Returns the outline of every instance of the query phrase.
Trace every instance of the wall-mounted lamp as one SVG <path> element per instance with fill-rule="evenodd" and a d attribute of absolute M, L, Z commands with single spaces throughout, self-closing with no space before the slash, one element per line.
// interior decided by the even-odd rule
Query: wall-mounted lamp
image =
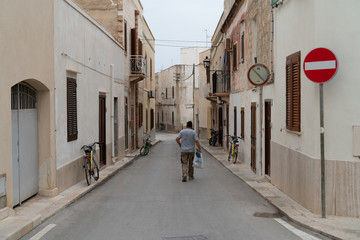
<path fill-rule="evenodd" d="M 203 61 L 203 64 L 206 70 L 207 82 L 208 83 L 210 83 L 210 59 L 208 57 L 207 55 Z"/>
<path fill-rule="evenodd" d="M 204 66 L 206 69 L 210 67 L 210 60 L 207 55 L 206 57 L 203 61 Z"/>

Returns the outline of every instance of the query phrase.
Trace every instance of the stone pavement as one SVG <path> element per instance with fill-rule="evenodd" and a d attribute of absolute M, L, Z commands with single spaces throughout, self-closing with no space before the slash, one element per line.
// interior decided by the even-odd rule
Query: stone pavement
<path fill-rule="evenodd" d="M 82 181 L 61 193 L 57 196 L 51 198 L 37 195 L 20 206 L 15 208 L 14 210 L 7 208 L 0 210 L 0 240 L 15 240 L 20 238 L 38 226 L 43 222 L 79 199 L 86 194 L 105 182 L 119 171 L 134 161 L 139 155 L 139 150 L 138 150 L 128 155 L 123 159 L 110 166 L 107 167 L 100 172 L 100 177 L 97 182 L 93 180 L 91 185 L 89 187 L 85 180 Z M 157 144 L 160 140 L 155 140 L 152 144 Z"/>
<path fill-rule="evenodd" d="M 354 218 L 327 216 L 324 220 L 320 215 L 312 213 L 282 192 L 273 185 L 262 176 L 257 176 L 246 164 L 237 162 L 236 164 L 229 163 L 227 159 L 228 154 L 222 147 L 210 147 L 207 141 L 200 140 L 201 146 L 234 174 L 247 184 L 275 207 L 279 210 L 279 212 L 285 216 L 290 220 L 301 226 L 333 239 L 344 239 L 351 240 L 360 239 L 360 218 Z M 206 166 L 206 158 L 205 160 L 205 168 Z"/>

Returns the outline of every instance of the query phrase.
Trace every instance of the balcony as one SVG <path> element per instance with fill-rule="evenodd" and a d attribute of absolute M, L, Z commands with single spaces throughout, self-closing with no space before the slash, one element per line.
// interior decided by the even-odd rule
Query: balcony
<path fill-rule="evenodd" d="M 147 68 L 145 58 L 144 59 L 142 55 L 131 55 L 130 58 L 130 81 L 133 82 L 133 81 L 137 82 L 143 80 L 146 76 L 146 72 Z"/>
<path fill-rule="evenodd" d="M 208 100 L 213 101 L 217 101 L 217 97 L 218 99 L 224 101 L 228 101 L 230 93 L 230 73 L 228 72 L 223 71 L 219 70 L 213 70 L 211 75 L 212 79 L 212 90 L 207 98 Z"/>

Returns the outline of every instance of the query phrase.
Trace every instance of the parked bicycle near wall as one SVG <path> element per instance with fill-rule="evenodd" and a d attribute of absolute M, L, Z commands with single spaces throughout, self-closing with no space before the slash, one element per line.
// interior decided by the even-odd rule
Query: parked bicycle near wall
<path fill-rule="evenodd" d="M 211 136 L 209 140 L 209 145 L 211 146 L 215 146 L 217 142 L 219 135 L 219 131 L 218 131 L 211 129 L 210 128 L 211 132 Z"/>
<path fill-rule="evenodd" d="M 92 184 L 91 183 L 91 177 L 93 177 L 96 182 L 99 178 L 99 168 L 94 155 L 95 155 L 96 151 L 95 146 L 97 144 L 101 144 L 98 142 L 93 142 L 95 143 L 89 145 L 85 145 L 80 149 L 84 151 L 84 154 L 85 152 L 83 166 L 85 173 L 86 180 L 88 185 Z"/>
<path fill-rule="evenodd" d="M 228 158 L 228 162 L 230 162 L 231 157 L 232 159 L 232 163 L 235 164 L 237 160 L 238 156 L 239 140 L 241 137 L 234 136 L 228 135 L 225 136 L 229 136 L 230 140 L 230 145 Z"/>
<path fill-rule="evenodd" d="M 150 137 L 152 137 L 148 134 L 147 134 L 144 139 L 144 143 L 142 147 L 140 149 L 140 154 L 143 156 L 147 155 L 149 152 L 150 148 L 152 145 L 150 141 Z"/>

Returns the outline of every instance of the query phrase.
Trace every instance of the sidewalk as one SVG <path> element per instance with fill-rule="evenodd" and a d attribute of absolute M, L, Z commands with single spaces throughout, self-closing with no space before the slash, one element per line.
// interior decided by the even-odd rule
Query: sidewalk
<path fill-rule="evenodd" d="M 9 216 L 0 221 L 0 240 L 15 240 L 20 238 L 38 226 L 43 222 L 79 199 L 86 194 L 105 182 L 119 171 L 133 162 L 139 155 L 139 149 L 133 153 L 127 155 L 124 159 L 120 160 L 113 165 L 107 167 L 100 172 L 100 177 L 98 181 L 92 181 L 92 183 L 89 187 L 84 180 L 61 193 L 57 196 L 52 198 L 40 196 L 36 196 L 27 201 L 22 205 L 13 210 L 8 208 L 2 209 L 0 212 L 0 220 L 3 215 L 9 215 Z M 155 140 L 154 145 L 161 141 Z"/>
<path fill-rule="evenodd" d="M 257 192 L 279 210 L 279 212 L 297 224 L 318 233 L 333 239 L 344 239 L 351 240 L 360 239 L 360 218 L 352 218 L 328 216 L 324 220 L 320 215 L 312 213 L 293 200 L 270 183 L 263 177 L 255 175 L 251 169 L 246 165 L 240 162 L 235 164 L 229 163 L 227 159 L 228 154 L 220 147 L 210 147 L 208 141 L 202 140 L 201 143 L 202 148 L 208 152 L 221 163 L 244 182 Z"/>

